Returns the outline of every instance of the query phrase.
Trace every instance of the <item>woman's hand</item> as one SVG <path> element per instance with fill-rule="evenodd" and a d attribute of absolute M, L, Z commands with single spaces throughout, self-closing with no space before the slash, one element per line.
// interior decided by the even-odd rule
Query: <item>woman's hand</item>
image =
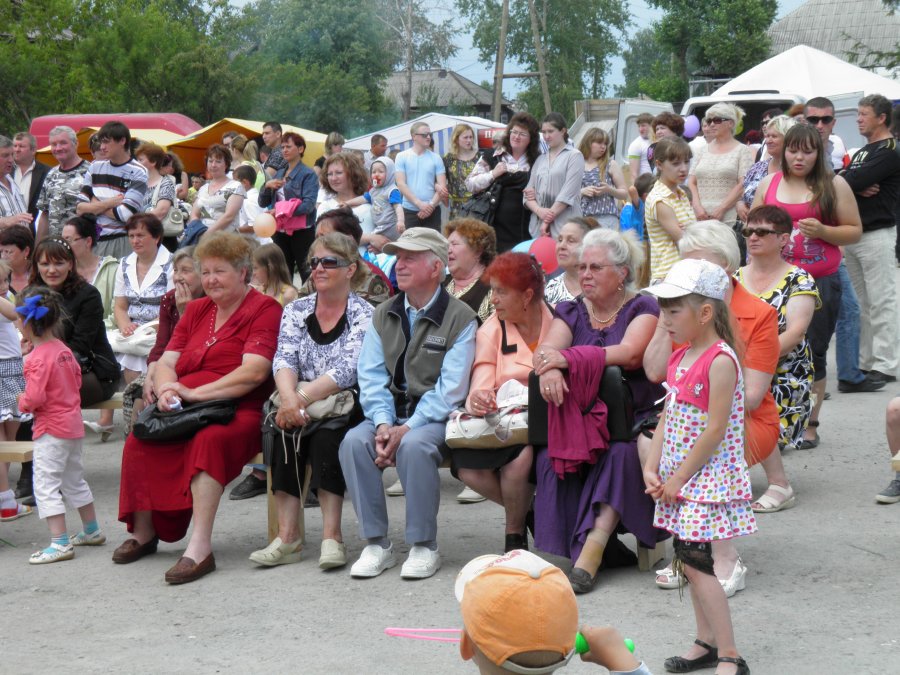
<path fill-rule="evenodd" d="M 491 174 L 495 180 L 508 172 L 508 168 L 506 162 L 502 161 L 497 163 L 493 169 L 491 170 Z"/>
<path fill-rule="evenodd" d="M 526 201 L 536 201 L 536 192 L 535 188 L 531 187 L 532 188 L 525 188 L 523 191 L 523 195 Z"/>
<path fill-rule="evenodd" d="M 724 205 L 720 205 L 709 214 L 709 218 L 722 222 L 724 217 L 728 210 Z"/>
<path fill-rule="evenodd" d="M 182 404 L 194 401 L 194 390 L 185 386 L 177 381 L 167 383 L 162 385 L 157 393 L 157 405 L 160 410 L 166 412 L 171 410 L 176 400 L 180 401 Z"/>
<path fill-rule="evenodd" d="M 469 412 L 474 415 L 483 417 L 498 410 L 495 391 L 488 389 L 483 390 L 477 390 L 472 392 L 470 398 L 470 408 Z"/>
<path fill-rule="evenodd" d="M 558 407 L 563 403 L 565 396 L 569 391 L 562 373 L 559 369 L 551 369 L 539 377 L 541 396 L 546 402 L 552 403 Z"/>
<path fill-rule="evenodd" d="M 742 222 L 746 223 L 749 212 L 749 208 L 743 200 L 739 200 L 736 205 L 736 210 L 738 219 Z"/>
<path fill-rule="evenodd" d="M 142 398 L 147 405 L 153 404 L 157 399 L 153 384 L 152 377 L 148 376 L 144 380 L 142 392 Z"/>
<path fill-rule="evenodd" d="M 672 503 L 676 503 L 680 498 L 680 490 L 685 485 L 686 481 L 677 474 L 674 474 L 663 484 L 660 499 L 665 502 Z"/>
<path fill-rule="evenodd" d="M 703 207 L 699 200 L 698 200 L 693 203 L 693 209 L 695 213 L 696 218 L 701 221 L 710 219 L 710 216 Z"/>
<path fill-rule="evenodd" d="M 22 355 L 24 356 L 28 355 L 34 348 L 33 343 L 29 340 L 23 338 L 20 340 L 20 344 Z"/>
<path fill-rule="evenodd" d="M 180 316 L 183 316 L 187 304 L 194 299 L 189 285 L 185 282 L 181 281 L 174 284 L 176 307 Z"/>
<path fill-rule="evenodd" d="M 537 375 L 542 375 L 549 370 L 554 369 L 568 369 L 568 363 L 560 351 L 552 347 L 542 345 L 533 356 L 533 366 Z"/>
<path fill-rule="evenodd" d="M 806 238 L 813 239 L 821 239 L 826 227 L 822 222 L 815 218 L 806 218 L 798 221 L 797 226 L 800 231 Z"/>
<path fill-rule="evenodd" d="M 291 392 L 291 395 L 287 397 L 281 396 L 281 404 L 275 416 L 275 424 L 282 429 L 295 429 L 303 426 L 309 421 L 309 417 L 300 402 L 300 398 L 295 392 Z"/>
<path fill-rule="evenodd" d="M 263 187 L 273 190 L 279 190 L 284 186 L 286 181 L 282 178 L 273 178 L 265 183 Z"/>
<path fill-rule="evenodd" d="M 120 325 L 119 329 L 121 334 L 125 337 L 129 337 L 133 335 L 135 331 L 138 327 L 137 323 L 132 322 L 122 326 Z"/>

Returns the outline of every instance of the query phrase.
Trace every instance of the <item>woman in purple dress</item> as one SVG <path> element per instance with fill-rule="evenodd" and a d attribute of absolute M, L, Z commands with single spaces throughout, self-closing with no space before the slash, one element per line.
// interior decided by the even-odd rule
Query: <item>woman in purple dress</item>
<path fill-rule="evenodd" d="M 643 253 L 637 241 L 628 233 L 622 234 L 613 230 L 593 230 L 584 237 L 578 271 L 582 294 L 577 300 L 558 303 L 556 316 L 545 340 L 535 352 L 534 363 L 540 382 L 542 396 L 551 404 L 560 405 L 568 391 L 563 372 L 569 365 L 559 350 L 575 346 L 594 346 L 604 348 L 606 365 L 621 366 L 632 394 L 636 421 L 646 418 L 663 392 L 660 386 L 649 382 L 642 368 L 643 355 L 656 327 L 659 311 L 656 301 L 650 297 L 638 295 L 635 286 Z M 586 463 L 561 479 L 554 470 L 547 447 L 538 452 L 536 459 L 537 489 L 535 504 L 535 547 L 573 560 L 569 578 L 576 593 L 586 593 L 594 586 L 607 544 L 612 536 L 611 547 L 618 544 L 614 535 L 617 530 L 633 533 L 640 544 L 650 548 L 666 535 L 653 527 L 654 502 L 644 491 L 641 466 L 635 441 L 611 443 L 594 464 Z"/>

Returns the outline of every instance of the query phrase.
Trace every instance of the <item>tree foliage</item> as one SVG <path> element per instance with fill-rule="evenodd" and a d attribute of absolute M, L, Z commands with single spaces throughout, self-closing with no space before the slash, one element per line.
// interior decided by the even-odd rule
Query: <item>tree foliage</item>
<path fill-rule="evenodd" d="M 629 24 L 629 14 L 625 0 L 534 0 L 547 71 L 552 108 L 570 116 L 574 100 L 600 97 L 604 94 L 610 67 L 610 57 L 618 51 L 618 41 Z M 495 63 L 499 35 L 501 4 L 500 0 L 457 0 L 457 6 L 473 32 L 473 42 L 483 63 Z M 534 46 L 528 1 L 511 2 L 507 43 L 507 57 L 516 60 L 530 70 L 537 71 L 537 57 Z M 529 79 L 520 99 L 529 110 L 539 117 L 545 113 L 538 79 Z"/>
<path fill-rule="evenodd" d="M 179 111 L 204 123 L 232 111 L 237 102 L 242 82 L 231 70 L 222 31 L 232 16 L 227 0 L 47 0 L 43 2 L 8 2 L 0 6 L 0 23 L 8 31 L 0 37 L 0 124 L 4 130 L 26 128 L 33 117 L 45 114 L 70 113 L 156 111 Z"/>
<path fill-rule="evenodd" d="M 626 53 L 626 91 L 640 93 L 662 100 L 679 100 L 687 95 L 688 81 L 693 73 L 715 76 L 733 77 L 767 59 L 770 43 L 767 32 L 777 13 L 777 0 L 699 0 L 689 3 L 678 0 L 647 0 L 649 5 L 664 11 L 665 15 L 645 32 L 641 31 L 642 40 L 633 38 Z"/>

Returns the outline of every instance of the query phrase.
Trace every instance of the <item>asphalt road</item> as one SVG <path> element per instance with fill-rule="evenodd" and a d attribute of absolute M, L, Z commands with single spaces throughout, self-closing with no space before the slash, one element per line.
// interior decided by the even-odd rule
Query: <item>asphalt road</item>
<path fill-rule="evenodd" d="M 457 572 L 471 557 L 503 549 L 503 520 L 500 508 L 489 503 L 458 505 L 454 498 L 461 486 L 444 470 L 439 535 L 444 567 L 431 580 L 401 581 L 397 567 L 372 580 L 351 580 L 348 569 L 324 572 L 317 568 L 322 523 L 317 509 L 306 511 L 307 553 L 300 563 L 272 569 L 257 569 L 246 559 L 250 552 L 265 545 L 266 513 L 264 497 L 239 502 L 223 501 L 218 514 L 214 542 L 218 571 L 195 583 L 174 588 L 164 583 L 163 574 L 183 552 L 182 544 L 160 544 L 160 553 L 128 566 L 113 565 L 109 557 L 127 534 L 116 520 L 122 439 L 102 444 L 89 433 L 85 464 L 108 545 L 78 550 L 75 560 L 41 567 L 27 564 L 29 553 L 46 545 L 49 532 L 36 515 L 0 525 L 0 536 L 15 546 L 0 545 L 0 610 L 5 618 L 0 639 L 0 673 L 34 673 L 61 668 L 68 672 L 197 673 L 229 672 L 378 673 L 472 673 L 475 667 L 461 661 L 455 644 L 386 637 L 384 627 L 458 628 L 461 624 L 452 586 Z M 784 462 L 798 497 L 796 509 L 760 517 L 760 532 L 738 543 L 748 571 L 747 588 L 731 600 L 738 647 L 756 674 L 897 673 L 900 654 L 896 624 L 898 600 L 895 574 L 900 557 L 900 505 L 877 505 L 873 497 L 892 478 L 884 431 L 884 409 L 891 397 L 900 394 L 900 384 L 872 394 L 838 394 L 832 382 L 819 430 L 823 442 L 816 450 L 788 452 Z M 652 575 L 632 568 L 604 573 L 594 593 L 578 597 L 582 622 L 613 624 L 637 643 L 637 653 L 655 673 L 663 673 L 662 662 L 693 640 L 693 615 L 689 598 L 655 588 Z M 404 499 L 391 498 L 391 534 L 403 561 L 407 548 L 402 542 Z M 359 554 L 355 517 L 348 502 L 344 511 L 344 530 L 351 560 Z M 574 660 L 564 672 L 589 672 L 597 668 Z M 761 469 L 752 470 L 755 494 L 766 487 Z M 77 513 L 69 512 L 69 531 L 77 531 Z"/>

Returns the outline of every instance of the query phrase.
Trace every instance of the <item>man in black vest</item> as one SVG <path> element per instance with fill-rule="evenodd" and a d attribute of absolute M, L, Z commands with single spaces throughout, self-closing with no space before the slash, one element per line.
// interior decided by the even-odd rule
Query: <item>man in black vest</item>
<path fill-rule="evenodd" d="M 362 578 L 374 577 L 397 564 L 393 547 L 388 535 L 388 519 L 381 471 L 395 465 L 406 495 L 406 542 L 412 547 L 400 575 L 406 579 L 430 578 L 441 566 L 437 545 L 437 516 L 440 499 L 439 467 L 448 413 L 461 406 L 467 394 L 475 347 L 476 315 L 466 304 L 449 295 L 442 286 L 448 258 L 448 242 L 439 232 L 422 226 L 407 229 L 397 241 L 384 246 L 384 252 L 398 256 L 395 268 L 400 294 L 378 306 L 364 340 L 358 367 L 361 404 L 366 420 L 348 432 L 340 446 L 340 459 L 349 492 L 360 524 L 360 536 L 369 543 L 351 569 L 351 576 Z"/>

